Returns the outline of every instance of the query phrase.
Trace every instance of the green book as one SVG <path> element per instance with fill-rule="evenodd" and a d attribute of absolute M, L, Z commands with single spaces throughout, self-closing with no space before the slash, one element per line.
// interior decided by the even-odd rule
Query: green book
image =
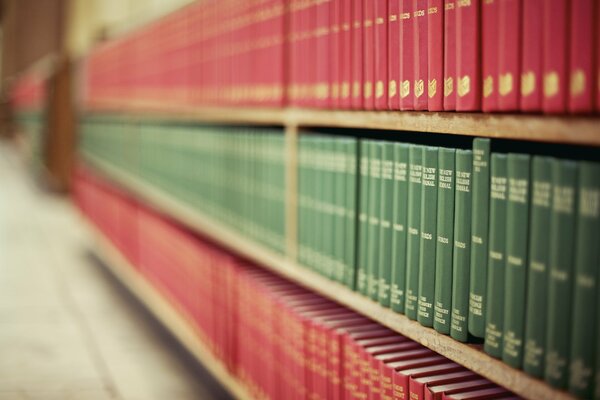
<path fill-rule="evenodd" d="M 380 197 L 381 201 L 380 211 L 379 256 L 379 268 L 378 299 L 379 303 L 386 307 L 390 307 L 390 295 L 392 264 L 392 256 L 393 232 L 392 228 L 393 212 L 394 178 L 394 144 L 391 142 L 384 142 L 383 149 L 381 171 L 381 193 Z"/>
<path fill-rule="evenodd" d="M 490 170 L 489 166 L 490 156 L 490 139 L 476 138 L 473 142 L 473 178 L 471 242 L 471 259 L 468 327 L 471 334 L 476 337 L 484 337 L 486 323 L 484 313 L 485 299 L 485 293 L 487 285 L 488 233 L 490 178 Z"/>
<path fill-rule="evenodd" d="M 332 137 L 324 137 L 322 151 L 322 162 L 324 173 L 322 189 L 324 200 L 322 205 L 323 209 L 323 234 L 324 232 L 322 257 L 324 275 L 331 279 L 335 279 L 335 262 L 336 258 L 335 253 L 335 224 L 336 218 L 335 195 L 335 176 L 336 172 L 335 157 L 335 139 Z"/>
<path fill-rule="evenodd" d="M 383 149 L 383 142 L 377 141 L 371 145 L 370 160 L 370 170 L 369 197 L 368 236 L 367 287 L 367 295 L 372 299 L 378 301 L 379 261 L 379 246 L 380 220 L 379 220 L 381 205 L 381 165 Z"/>
<path fill-rule="evenodd" d="M 308 166 L 307 155 L 307 137 L 304 135 L 299 135 L 298 140 L 298 217 L 297 215 L 298 221 L 297 225 L 298 229 L 297 236 L 297 260 L 302 265 L 307 265 L 306 243 L 307 233 L 307 225 L 308 219 L 307 206 L 308 202 L 307 195 L 308 179 L 307 170 Z M 244 185 L 243 180 L 240 184 Z M 239 172 L 243 173 L 243 169 Z"/>
<path fill-rule="evenodd" d="M 368 221 L 369 205 L 368 207 L 370 175 L 369 165 L 371 142 L 370 140 L 360 139 L 359 144 L 360 170 L 359 184 L 358 225 L 358 244 L 357 269 L 357 290 L 363 294 L 367 294 L 367 273 L 366 269 L 368 258 L 367 250 L 368 246 Z"/>
<path fill-rule="evenodd" d="M 575 260 L 574 253 L 575 246 L 576 196 L 578 171 L 576 162 L 568 160 L 555 160 L 552 168 L 553 194 L 550 236 L 550 251 L 547 306 L 548 310 L 547 318 L 546 355 L 544 376 L 545 380 L 553 386 L 560 388 L 567 388 L 570 346 L 573 284 L 573 264 Z"/>
<path fill-rule="evenodd" d="M 333 279 L 344 284 L 346 274 L 345 251 L 346 239 L 345 235 L 346 225 L 346 175 L 346 152 L 345 139 L 336 137 L 333 141 L 334 151 L 333 155 L 334 175 L 334 233 L 333 237 L 334 243 L 334 268 Z"/>
<path fill-rule="evenodd" d="M 314 205 L 313 228 L 314 235 L 313 244 L 313 266 L 316 271 L 322 275 L 325 275 L 324 266 L 325 232 L 324 202 L 325 200 L 323 191 L 325 176 L 323 165 L 323 144 L 324 138 L 316 135 L 313 144 L 313 160 L 314 176 L 312 184 L 313 186 L 313 207 Z"/>
<path fill-rule="evenodd" d="M 408 195 L 408 217 L 407 224 L 408 230 L 407 241 L 406 284 L 405 313 L 410 319 L 417 320 L 418 289 L 419 279 L 420 234 L 420 216 L 422 185 L 421 181 L 422 175 L 423 146 L 417 145 L 411 145 L 409 152 L 409 172 Z"/>
<path fill-rule="evenodd" d="M 456 150 L 456 176 L 454 210 L 454 239 L 452 261 L 452 302 L 450 326 L 450 334 L 453 338 L 462 342 L 466 342 L 468 338 L 469 287 L 471 247 L 472 178 L 473 156 L 472 150 Z"/>
<path fill-rule="evenodd" d="M 552 158 L 547 157 L 535 156 L 532 163 L 532 178 L 529 243 L 526 311 L 525 338 L 523 369 L 529 374 L 539 378 L 543 376 L 545 352 L 547 304 L 547 293 L 549 250 L 551 203 L 552 199 Z"/>
<path fill-rule="evenodd" d="M 595 321 L 598 292 L 598 269 L 600 265 L 600 164 L 581 160 L 579 167 L 578 205 L 576 226 L 577 231 L 576 236 L 573 309 L 573 313 L 569 383 L 569 391 L 581 398 L 591 398 L 593 393 L 595 354 L 598 350 L 598 342 L 597 319 Z"/>
<path fill-rule="evenodd" d="M 527 261 L 530 195 L 530 155 L 510 153 L 508 157 L 508 189 L 506 234 L 505 292 L 503 334 L 503 349 L 502 358 L 504 362 L 516 368 L 521 368 L 523 356 L 524 328 L 525 320 L 526 298 Z"/>
<path fill-rule="evenodd" d="M 508 188 L 507 175 L 507 155 L 495 153 L 491 155 L 490 209 L 489 228 L 489 249 L 487 277 L 488 281 L 486 303 L 486 322 L 484 350 L 493 357 L 500 358 L 502 354 L 504 293 L 505 274 L 506 226 L 507 192 Z"/>
<path fill-rule="evenodd" d="M 390 303 L 392 310 L 404 314 L 405 306 L 406 268 L 407 224 L 408 213 L 408 175 L 409 153 L 409 145 L 402 143 L 394 143 L 394 184 L 393 193 L 392 256 L 391 283 Z"/>
<path fill-rule="evenodd" d="M 318 210 L 318 200 L 317 196 L 319 188 L 317 182 L 319 175 L 317 137 L 311 136 L 308 143 L 308 160 L 309 166 L 308 183 L 309 189 L 308 200 L 309 218 L 307 235 L 308 235 L 307 249 L 308 265 L 312 270 L 317 271 L 318 267 L 318 253 L 317 244 L 319 227 L 316 225 L 319 219 Z"/>
<path fill-rule="evenodd" d="M 452 277 L 454 234 L 455 182 L 455 165 L 456 149 L 440 148 L 439 152 L 438 169 L 437 225 L 435 276 L 434 319 L 433 326 L 439 333 L 450 334 L 451 311 L 452 305 Z"/>
<path fill-rule="evenodd" d="M 421 198 L 420 243 L 418 294 L 418 300 L 417 319 L 423 326 L 432 327 L 434 318 L 433 313 L 435 290 L 436 237 L 437 238 L 436 226 L 437 222 L 437 197 L 438 193 L 437 182 L 439 150 L 437 147 L 426 147 L 423 149 L 422 186 Z"/>
<path fill-rule="evenodd" d="M 357 221 L 357 212 L 356 208 L 357 200 L 357 140 L 353 138 L 344 141 L 346 157 L 346 170 L 345 177 L 346 181 L 345 186 L 346 193 L 345 200 L 346 217 L 345 230 L 345 264 L 346 268 L 345 279 L 345 285 L 352 289 L 355 289 L 356 279 L 356 256 L 358 249 L 356 245 L 357 229 L 356 231 Z"/>

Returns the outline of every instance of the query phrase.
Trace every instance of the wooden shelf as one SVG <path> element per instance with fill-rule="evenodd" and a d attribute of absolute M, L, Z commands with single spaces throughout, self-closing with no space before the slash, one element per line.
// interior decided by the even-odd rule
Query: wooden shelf
<path fill-rule="evenodd" d="M 152 104 L 121 104 L 115 103 L 100 105 L 101 113 L 113 111 L 118 114 L 142 118 L 219 123 L 277 125 L 283 126 L 352 128 L 451 134 L 555 143 L 578 145 L 600 146 L 600 116 L 586 116 L 484 113 L 364 111 L 337 111 L 289 108 L 277 109 L 253 108 L 204 108 L 178 107 L 172 110 L 166 110 L 164 104 L 159 107 Z"/>
<path fill-rule="evenodd" d="M 227 248 L 269 270 L 350 308 L 384 325 L 483 376 L 505 387 L 524 398 L 535 399 L 573 399 L 568 393 L 554 389 L 546 383 L 491 357 L 483 352 L 476 346 L 461 343 L 394 312 L 363 296 L 306 268 L 283 256 L 275 253 L 252 241 L 221 224 L 205 216 L 171 196 L 137 179 L 128 173 L 112 166 L 88 154 L 83 157 L 96 171 L 120 186 L 148 205 L 170 216 L 189 228 L 216 241 Z"/>
<path fill-rule="evenodd" d="M 103 262 L 114 276 L 134 295 L 142 302 L 145 306 L 174 336 L 221 384 L 235 399 L 252 399 L 250 395 L 239 381 L 229 373 L 225 365 L 211 353 L 207 347 L 202 343 L 194 327 L 188 322 L 188 318 L 173 307 L 171 303 L 167 300 L 130 264 L 104 235 L 92 225 L 84 222 L 89 226 L 93 243 L 94 252 Z"/>

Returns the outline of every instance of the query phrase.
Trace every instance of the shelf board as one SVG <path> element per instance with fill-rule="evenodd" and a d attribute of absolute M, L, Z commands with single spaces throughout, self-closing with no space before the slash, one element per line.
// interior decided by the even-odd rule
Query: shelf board
<path fill-rule="evenodd" d="M 126 190 L 145 203 L 170 216 L 192 230 L 212 239 L 241 256 L 271 271 L 352 309 L 384 325 L 514 392 L 521 397 L 532 399 L 574 399 L 571 395 L 553 388 L 544 382 L 489 356 L 476 346 L 461 343 L 430 328 L 423 327 L 419 323 L 392 311 L 338 283 L 332 281 L 252 241 L 221 224 L 205 216 L 169 195 L 137 179 L 128 173 L 108 164 L 90 154 L 84 154 L 84 160 L 98 172 Z"/>
<path fill-rule="evenodd" d="M 201 341 L 194 327 L 187 321 L 190 319 L 174 308 L 172 304 L 139 273 L 104 236 L 98 229 L 86 221 L 93 243 L 93 249 L 95 253 L 103 262 L 114 276 L 134 295 L 141 301 L 144 305 L 173 335 L 214 377 L 235 399 L 251 399 L 250 394 L 238 380 L 229 373 L 226 367 L 219 359 L 215 357 Z"/>
<path fill-rule="evenodd" d="M 262 108 L 180 107 L 168 109 L 164 105 L 124 102 L 108 102 L 97 105 L 98 111 L 91 112 L 106 113 L 111 112 L 146 119 L 193 121 L 211 123 L 253 124 L 310 127 L 334 127 L 451 134 L 578 145 L 600 146 L 600 116 L 583 116 L 526 114 L 478 113 L 450 112 L 378 111 L 341 111 L 289 108 Z"/>

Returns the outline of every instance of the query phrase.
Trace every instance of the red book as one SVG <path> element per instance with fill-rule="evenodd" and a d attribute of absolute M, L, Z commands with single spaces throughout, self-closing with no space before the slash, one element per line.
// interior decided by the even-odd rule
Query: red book
<path fill-rule="evenodd" d="M 363 61 L 364 55 L 365 57 L 363 42 L 363 0 L 352 0 L 352 38 L 351 36 L 352 45 L 352 109 L 363 109 L 363 94 L 362 85 L 364 72 Z"/>
<path fill-rule="evenodd" d="M 339 109 L 341 100 L 340 95 L 341 67 L 343 62 L 341 57 L 342 53 L 341 38 L 342 34 L 341 25 L 341 6 L 342 0 L 332 0 L 329 5 L 330 30 L 329 37 L 329 48 L 330 50 L 329 65 L 330 70 L 329 75 L 329 89 L 330 99 L 329 108 L 334 109 Z"/>
<path fill-rule="evenodd" d="M 456 5 L 455 0 L 444 0 L 444 67 L 443 108 L 448 111 L 452 111 L 456 109 Z"/>
<path fill-rule="evenodd" d="M 547 113 L 561 113 L 566 112 L 568 80 L 568 52 L 569 36 L 568 21 L 569 1 L 565 0 L 546 0 L 543 4 L 543 99 L 542 105 L 543 111 Z"/>
<path fill-rule="evenodd" d="M 363 99 L 363 108 L 366 110 L 374 110 L 374 99 L 375 61 L 375 30 L 374 25 L 375 21 L 375 11 L 374 2 L 371 0 L 363 0 L 363 54 Z"/>
<path fill-rule="evenodd" d="M 502 111 L 513 111 L 518 109 L 519 105 L 520 84 L 521 54 L 520 46 L 521 42 L 522 14 L 520 0 L 503 0 L 499 6 L 499 68 L 498 79 L 499 109 Z"/>
<path fill-rule="evenodd" d="M 498 76 L 499 54 L 499 28 L 499 0 L 489 0 L 482 3 L 482 61 L 482 73 L 483 87 L 482 110 L 486 112 L 498 110 Z"/>
<path fill-rule="evenodd" d="M 361 384 L 360 393 L 366 393 L 369 399 L 378 399 L 380 395 L 379 374 L 379 364 L 374 370 L 373 365 L 374 357 L 394 351 L 402 351 L 419 345 L 414 342 L 401 336 L 397 336 L 404 342 L 397 343 L 392 345 L 375 345 L 368 347 L 363 347 L 359 344 L 362 361 L 361 376 Z"/>
<path fill-rule="evenodd" d="M 469 400 L 500 399 L 504 399 L 513 398 L 510 392 L 505 389 L 501 387 L 495 386 L 497 387 L 486 388 L 473 391 L 463 392 L 452 394 L 444 394 L 442 398 L 444 400 Z"/>
<path fill-rule="evenodd" d="M 315 53 L 316 56 L 313 68 L 316 68 L 314 86 L 314 105 L 318 108 L 324 109 L 329 107 L 330 101 L 330 67 L 331 63 L 330 58 L 331 54 L 330 43 L 331 26 L 330 25 L 330 6 L 329 2 L 320 2 L 315 6 L 316 20 L 316 26 L 314 31 Z"/>
<path fill-rule="evenodd" d="M 435 354 L 417 358 L 410 358 L 402 360 L 390 362 L 385 362 L 380 370 L 382 382 L 392 382 L 392 399 L 403 399 L 407 398 L 407 393 L 403 390 L 402 386 L 395 386 L 394 377 L 398 371 L 414 368 L 444 363 L 448 360 L 445 357 Z M 390 394 L 385 391 L 382 391 L 382 396 L 386 396 L 385 399 Z"/>
<path fill-rule="evenodd" d="M 428 53 L 427 57 L 428 61 L 428 84 L 427 88 L 428 102 L 427 109 L 430 111 L 443 111 L 443 105 L 444 55 L 444 0 L 428 0 L 427 5 L 427 16 L 428 20 L 427 25 L 428 32 L 427 36 L 428 40 Z"/>
<path fill-rule="evenodd" d="M 377 110 L 384 110 L 388 108 L 388 63 L 387 59 L 388 53 L 388 0 L 375 0 L 375 19 L 374 24 L 375 44 L 374 51 L 375 70 L 374 107 Z"/>
<path fill-rule="evenodd" d="M 399 88 L 400 92 L 400 110 L 414 110 L 414 95 L 412 88 L 415 74 L 414 73 L 414 26 L 413 28 L 414 20 L 413 15 L 414 5 L 413 0 L 401 0 L 400 5 L 400 77 L 401 84 Z"/>
<path fill-rule="evenodd" d="M 400 60 L 401 56 L 400 39 L 400 24 L 399 20 L 400 6 L 400 0 L 390 0 L 388 4 L 388 53 L 387 57 L 388 61 L 388 108 L 391 110 L 400 110 L 399 93 L 398 87 L 400 80 Z"/>
<path fill-rule="evenodd" d="M 542 18 L 540 18 L 540 12 L 543 8 L 544 0 L 528 0 L 523 2 L 523 16 L 522 20 L 523 26 L 521 50 L 522 57 L 520 97 L 520 110 L 525 111 L 534 112 L 541 111 L 542 107 L 542 76 L 543 54 Z"/>
<path fill-rule="evenodd" d="M 297 106 L 300 68 L 300 58 L 298 49 L 300 29 L 298 14 L 299 13 L 297 0 L 290 0 L 289 9 L 289 16 L 287 20 L 289 25 L 289 41 L 285 43 L 289 45 L 288 52 L 288 71 L 287 80 L 288 78 L 286 94 L 288 105 Z"/>
<path fill-rule="evenodd" d="M 371 380 L 369 392 L 369 399 L 379 399 L 384 397 L 382 384 L 381 367 L 382 364 L 381 357 L 390 354 L 394 354 L 398 357 L 405 357 L 404 359 L 411 357 L 418 357 L 419 350 L 423 350 L 423 347 L 414 341 L 406 341 L 406 342 L 388 345 L 377 346 L 367 349 L 369 357 Z M 405 354 L 412 352 L 413 356 Z M 388 389 L 392 389 L 390 384 Z M 397 357 L 394 361 L 398 361 Z"/>
<path fill-rule="evenodd" d="M 410 379 L 409 386 L 409 398 L 416 400 L 425 400 L 425 391 L 428 386 L 430 386 L 453 383 L 466 381 L 478 378 L 478 375 L 471 371 L 467 370 L 452 372 L 419 377 L 414 377 Z"/>
<path fill-rule="evenodd" d="M 341 56 L 341 72 L 339 86 L 340 103 L 339 104 L 341 109 L 350 109 L 352 102 L 351 92 L 352 72 L 352 26 L 352 8 L 353 2 L 346 0 L 340 0 L 341 6 L 341 20 L 340 22 L 341 36 L 340 40 L 341 44 L 340 58 Z"/>
<path fill-rule="evenodd" d="M 428 18 L 427 11 L 428 0 L 413 0 L 413 28 L 414 32 L 413 34 L 414 46 L 413 51 L 414 71 L 413 88 L 414 110 L 427 110 L 428 102 L 428 98 L 426 85 L 428 82 L 428 25 L 427 27 Z"/>
<path fill-rule="evenodd" d="M 481 89 L 480 66 L 480 0 L 457 0 L 456 3 L 457 8 L 456 13 L 456 26 L 457 80 L 456 84 L 457 96 L 457 102 L 456 107 L 457 111 L 475 111 L 481 109 Z"/>
<path fill-rule="evenodd" d="M 594 36 L 597 32 L 594 22 L 595 7 L 600 8 L 597 1 L 591 0 L 579 0 L 570 2 L 571 7 L 570 14 L 571 21 L 570 26 L 570 53 L 569 57 L 570 65 L 569 101 L 568 104 L 569 112 L 574 113 L 587 113 L 593 111 L 594 96 L 596 88 L 597 73 L 594 69 L 594 53 L 595 49 Z M 600 21 L 596 21 L 597 25 Z"/>
<path fill-rule="evenodd" d="M 409 380 L 411 379 L 425 376 L 436 375 L 464 370 L 464 367 L 446 359 L 440 363 L 424 366 L 415 367 L 407 369 L 397 370 L 394 375 L 393 380 L 394 390 L 399 392 L 409 394 Z M 407 394 L 406 398 L 410 398 Z"/>

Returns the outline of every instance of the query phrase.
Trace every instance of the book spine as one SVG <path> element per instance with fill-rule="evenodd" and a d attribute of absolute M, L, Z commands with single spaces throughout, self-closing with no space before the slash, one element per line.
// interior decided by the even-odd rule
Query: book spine
<path fill-rule="evenodd" d="M 413 53 L 414 70 L 413 89 L 413 106 L 415 110 L 427 110 L 428 98 L 425 85 L 428 81 L 428 31 L 427 0 L 413 0 L 414 5 L 413 12 L 413 38 L 414 42 Z"/>
<path fill-rule="evenodd" d="M 357 168 L 357 140 L 353 138 L 345 141 L 346 163 L 346 172 L 345 176 L 346 180 L 346 194 L 345 198 L 346 206 L 345 245 L 345 262 L 346 268 L 345 285 L 354 290 L 356 286 L 356 264 L 358 247 L 357 228 L 358 223 L 357 218 L 357 199 L 358 195 L 357 190 L 357 177 L 358 173 Z"/>
<path fill-rule="evenodd" d="M 326 276 L 331 279 L 335 279 L 336 273 L 336 266 L 335 237 L 336 233 L 335 229 L 336 221 L 335 186 L 336 165 L 335 164 L 335 139 L 331 137 L 325 137 L 323 146 L 324 150 L 323 154 L 324 160 L 325 178 L 323 182 L 323 192 L 325 196 L 324 207 L 324 238 L 323 242 L 325 246 L 324 257 Z"/>
<path fill-rule="evenodd" d="M 341 20 L 340 24 L 341 36 L 340 40 L 341 46 L 341 50 L 340 54 L 341 58 L 340 67 L 341 65 L 340 87 L 339 91 L 340 97 L 340 108 L 345 109 L 350 109 L 352 100 L 351 93 L 352 69 L 353 65 L 352 42 L 352 10 L 353 2 L 340 0 L 341 16 Z"/>
<path fill-rule="evenodd" d="M 548 266 L 549 256 L 550 216 L 552 197 L 552 182 L 551 177 L 552 159 L 547 157 L 535 156 L 532 163 L 532 193 L 530 217 L 530 223 L 527 288 L 525 340 L 523 368 L 525 372 L 539 378 L 543 376 L 544 367 L 546 327 Z"/>
<path fill-rule="evenodd" d="M 569 2 L 565 0 L 548 0 L 544 2 L 542 18 L 543 18 L 543 96 L 542 107 L 544 112 L 549 113 L 562 113 L 566 111 L 567 99 L 568 77 L 568 68 L 569 64 L 568 55 L 569 31 L 568 27 L 569 17 Z"/>
<path fill-rule="evenodd" d="M 466 342 L 468 338 L 469 290 L 469 280 L 471 264 L 471 229 L 473 152 L 469 150 L 456 150 L 456 175 L 454 215 L 454 234 L 452 264 L 452 303 L 450 325 L 450 334 L 453 338 L 462 342 Z"/>
<path fill-rule="evenodd" d="M 508 157 L 508 194 L 506 228 L 506 254 L 504 318 L 504 343 L 502 357 L 503 361 L 516 368 L 522 368 L 525 317 L 526 301 L 527 263 L 530 193 L 530 155 L 510 153 Z"/>
<path fill-rule="evenodd" d="M 503 335 L 505 272 L 506 246 L 506 219 L 507 197 L 507 155 L 495 153 L 491 157 L 490 213 L 489 232 L 489 248 L 487 280 L 487 290 L 485 298 L 486 303 L 485 318 L 486 323 L 484 349 L 491 356 L 498 358 L 502 357 Z"/>
<path fill-rule="evenodd" d="M 362 90 L 364 72 L 363 63 L 363 59 L 365 56 L 364 50 L 363 29 L 363 0 L 352 0 L 352 33 L 351 37 L 352 47 L 352 103 L 352 109 L 363 109 L 363 88 Z"/>
<path fill-rule="evenodd" d="M 497 88 L 499 57 L 499 15 L 498 11 L 499 5 L 499 0 L 484 0 L 481 5 L 482 9 L 482 26 L 481 30 L 482 38 L 482 75 L 483 87 L 482 108 L 483 112 L 498 111 L 498 92 Z"/>
<path fill-rule="evenodd" d="M 490 139 L 476 138 L 473 142 L 473 176 L 472 197 L 471 254 L 469 307 L 468 327 L 471 334 L 476 337 L 483 337 L 485 328 L 484 305 L 485 291 L 487 284 L 488 234 L 489 202 L 490 180 L 490 170 L 489 166 L 490 154 Z"/>
<path fill-rule="evenodd" d="M 378 298 L 378 286 L 379 280 L 378 273 L 379 271 L 380 221 L 379 217 L 381 212 L 381 171 L 383 147 L 383 142 L 377 141 L 371 145 L 370 162 L 369 205 L 368 222 L 368 250 L 367 272 L 367 295 L 372 299 L 376 301 Z"/>
<path fill-rule="evenodd" d="M 334 204 L 334 208 L 335 222 L 333 240 L 334 240 L 335 268 L 334 277 L 337 282 L 344 284 L 348 268 L 346 264 L 346 237 L 345 233 L 347 229 L 347 212 L 346 185 L 347 180 L 346 177 L 347 170 L 346 166 L 347 162 L 346 145 L 345 140 L 340 138 L 333 139 L 334 147 L 334 160 L 335 168 L 334 185 L 335 189 L 334 194 L 335 199 Z"/>
<path fill-rule="evenodd" d="M 428 42 L 427 46 L 428 56 L 427 55 L 428 63 L 427 109 L 430 111 L 443 111 L 443 95 L 442 84 L 444 77 L 444 0 L 428 0 L 427 5 L 427 34 Z"/>
<path fill-rule="evenodd" d="M 407 207 L 408 199 L 408 177 L 409 155 L 409 145 L 401 143 L 394 143 L 394 186 L 393 203 L 392 264 L 391 306 L 392 310 L 404 314 L 405 304 L 406 270 L 407 230 L 408 209 Z"/>
<path fill-rule="evenodd" d="M 456 111 L 470 111 L 479 110 L 481 106 L 480 57 L 480 0 L 457 0 L 456 21 L 456 51 L 457 55 L 456 59 L 457 67 L 457 96 Z"/>
<path fill-rule="evenodd" d="M 315 12 L 316 16 L 315 21 L 314 39 L 315 55 L 313 68 L 315 68 L 313 86 L 314 96 L 313 104 L 318 108 L 328 108 L 330 105 L 331 96 L 329 83 L 330 79 L 330 69 L 332 50 L 329 46 L 331 33 L 330 16 L 330 2 L 325 2 L 317 3 L 315 7 Z"/>
<path fill-rule="evenodd" d="M 381 173 L 381 188 L 380 225 L 379 272 L 379 286 L 378 299 L 379 303 L 386 307 L 390 307 L 390 293 L 392 270 L 393 228 L 392 227 L 393 220 L 394 173 L 394 150 L 393 143 L 389 142 L 385 142 L 383 146 Z"/>
<path fill-rule="evenodd" d="M 374 92 L 374 109 L 379 110 L 384 110 L 388 108 L 388 62 L 387 58 L 388 54 L 388 0 L 375 0 L 374 34 L 375 38 L 374 43 L 374 63 L 375 75 L 374 79 L 375 83 Z"/>
<path fill-rule="evenodd" d="M 315 137 L 306 137 L 307 159 L 307 212 L 308 216 L 306 238 L 306 253 L 307 266 L 313 270 L 317 270 L 317 250 L 316 246 L 317 226 L 318 217 L 317 212 L 317 193 L 315 182 L 317 179 L 317 163 L 316 142 Z M 248 214 L 253 215 L 250 209 Z"/>
<path fill-rule="evenodd" d="M 544 0 L 527 0 L 522 3 L 523 23 L 522 42 L 521 46 L 522 56 L 520 98 L 520 110 L 525 111 L 534 112 L 541 111 L 542 105 L 542 85 L 543 45 L 543 28 L 542 19 L 539 12 L 543 12 Z"/>
<path fill-rule="evenodd" d="M 371 0 L 363 0 L 363 79 L 363 109 L 368 110 L 373 110 L 375 102 L 374 90 L 375 70 L 375 30 L 374 25 L 375 21 L 375 2 Z"/>
<path fill-rule="evenodd" d="M 499 50 L 500 54 L 499 59 L 498 84 L 498 106 L 501 111 L 514 111 L 518 109 L 519 105 L 521 57 L 521 53 L 520 49 L 522 37 L 522 2 L 519 0 L 507 0 L 500 2 L 499 8 Z"/>
<path fill-rule="evenodd" d="M 577 212 L 576 231 L 574 286 L 572 333 L 571 337 L 569 391 L 580 398 L 592 398 L 592 389 L 594 385 L 594 375 L 595 355 L 598 351 L 597 310 L 598 265 L 600 265 L 600 248 L 597 243 L 600 236 L 600 164 L 585 161 L 581 161 L 579 167 L 578 208 Z"/>
<path fill-rule="evenodd" d="M 314 222 L 315 236 L 314 240 L 315 258 L 314 264 L 317 272 L 324 276 L 327 276 L 326 250 L 327 242 L 327 236 L 326 231 L 328 227 L 327 224 L 328 219 L 326 213 L 326 204 L 327 198 L 325 189 L 327 184 L 326 179 L 327 172 L 326 167 L 327 157 L 325 153 L 325 147 L 324 143 L 326 139 L 320 135 L 315 138 L 314 153 L 315 151 L 315 178 L 313 182 L 313 186 L 315 201 L 315 218 Z"/>
<path fill-rule="evenodd" d="M 443 109 L 447 111 L 452 111 L 456 109 L 456 82 L 457 78 L 456 71 L 456 42 L 457 38 L 456 33 L 456 0 L 444 0 L 444 76 L 443 99 Z"/>
<path fill-rule="evenodd" d="M 437 186 L 439 149 L 436 147 L 425 147 L 423 151 L 423 158 L 421 198 L 420 239 L 419 252 L 420 250 L 419 263 L 418 298 L 417 320 L 424 326 L 432 327 L 434 318 L 433 313 L 435 290 L 435 275 L 437 224 L 437 202 L 438 190 Z"/>
<path fill-rule="evenodd" d="M 400 82 L 400 110 L 412 110 L 414 107 L 412 88 L 412 83 L 414 79 L 414 38 L 413 40 L 414 30 L 413 26 L 414 22 L 413 13 L 414 7 L 413 0 L 404 0 L 400 2 Z"/>
<path fill-rule="evenodd" d="M 576 191 L 578 176 L 577 163 L 567 160 L 555 160 L 552 168 L 553 194 L 550 236 L 550 252 L 547 305 L 548 309 L 546 332 L 546 354 L 544 379 L 553 386 L 564 389 L 567 385 L 567 373 L 570 345 L 570 329 L 572 321 L 573 267 L 574 260 L 576 207 L 577 201 Z"/>
<path fill-rule="evenodd" d="M 393 0 L 388 2 L 388 53 L 387 57 L 388 61 L 388 109 L 393 110 L 400 110 L 400 105 L 399 85 L 400 83 L 400 60 L 401 56 L 400 33 L 400 0 Z"/>
<path fill-rule="evenodd" d="M 329 58 L 329 80 L 328 85 L 329 89 L 330 101 L 328 105 L 330 109 L 339 109 L 341 104 L 340 89 L 342 62 L 342 52 L 341 37 L 342 33 L 341 28 L 341 0 L 331 0 L 329 4 L 329 42 L 328 46 L 330 51 Z"/>
<path fill-rule="evenodd" d="M 441 148 L 439 152 L 438 171 L 437 225 L 436 245 L 435 274 L 434 320 L 433 325 L 438 332 L 450 335 L 450 325 L 452 302 L 452 278 L 454 235 L 455 182 L 455 165 L 456 149 Z"/>
<path fill-rule="evenodd" d="M 595 111 L 600 114 L 600 40 L 598 39 L 600 36 L 600 6 L 596 5 L 596 24 L 595 43 L 596 63 L 595 67 L 596 71 L 596 86 L 595 93 L 596 91 L 595 100 Z M 600 398 L 600 389 L 597 389 L 597 397 Z M 597 384 L 597 387 L 600 388 L 600 384 Z M 600 381 L 600 378 L 597 379 Z"/>
<path fill-rule="evenodd" d="M 406 260 L 406 282 L 405 305 L 405 314 L 411 319 L 416 320 L 417 316 L 418 289 L 419 279 L 420 233 L 421 206 L 423 147 L 419 145 L 411 145 L 409 152 L 408 209 L 408 217 L 407 224 L 408 230 Z"/>
<path fill-rule="evenodd" d="M 572 113 L 585 113 L 593 111 L 594 95 L 594 89 L 596 86 L 597 74 L 594 70 L 594 36 L 595 32 L 594 19 L 594 8 L 598 7 L 598 3 L 593 0 L 570 1 L 570 39 L 569 52 L 570 72 L 568 102 L 568 110 Z"/>
<path fill-rule="evenodd" d="M 366 268 L 368 259 L 367 248 L 368 238 L 367 234 L 368 230 L 369 201 L 369 196 L 370 190 L 369 163 L 371 148 L 371 141 L 362 139 L 359 142 L 360 171 L 359 188 L 359 197 L 358 208 L 359 212 L 358 219 L 358 239 L 357 274 L 357 290 L 363 294 L 367 294 L 367 281 Z"/>

